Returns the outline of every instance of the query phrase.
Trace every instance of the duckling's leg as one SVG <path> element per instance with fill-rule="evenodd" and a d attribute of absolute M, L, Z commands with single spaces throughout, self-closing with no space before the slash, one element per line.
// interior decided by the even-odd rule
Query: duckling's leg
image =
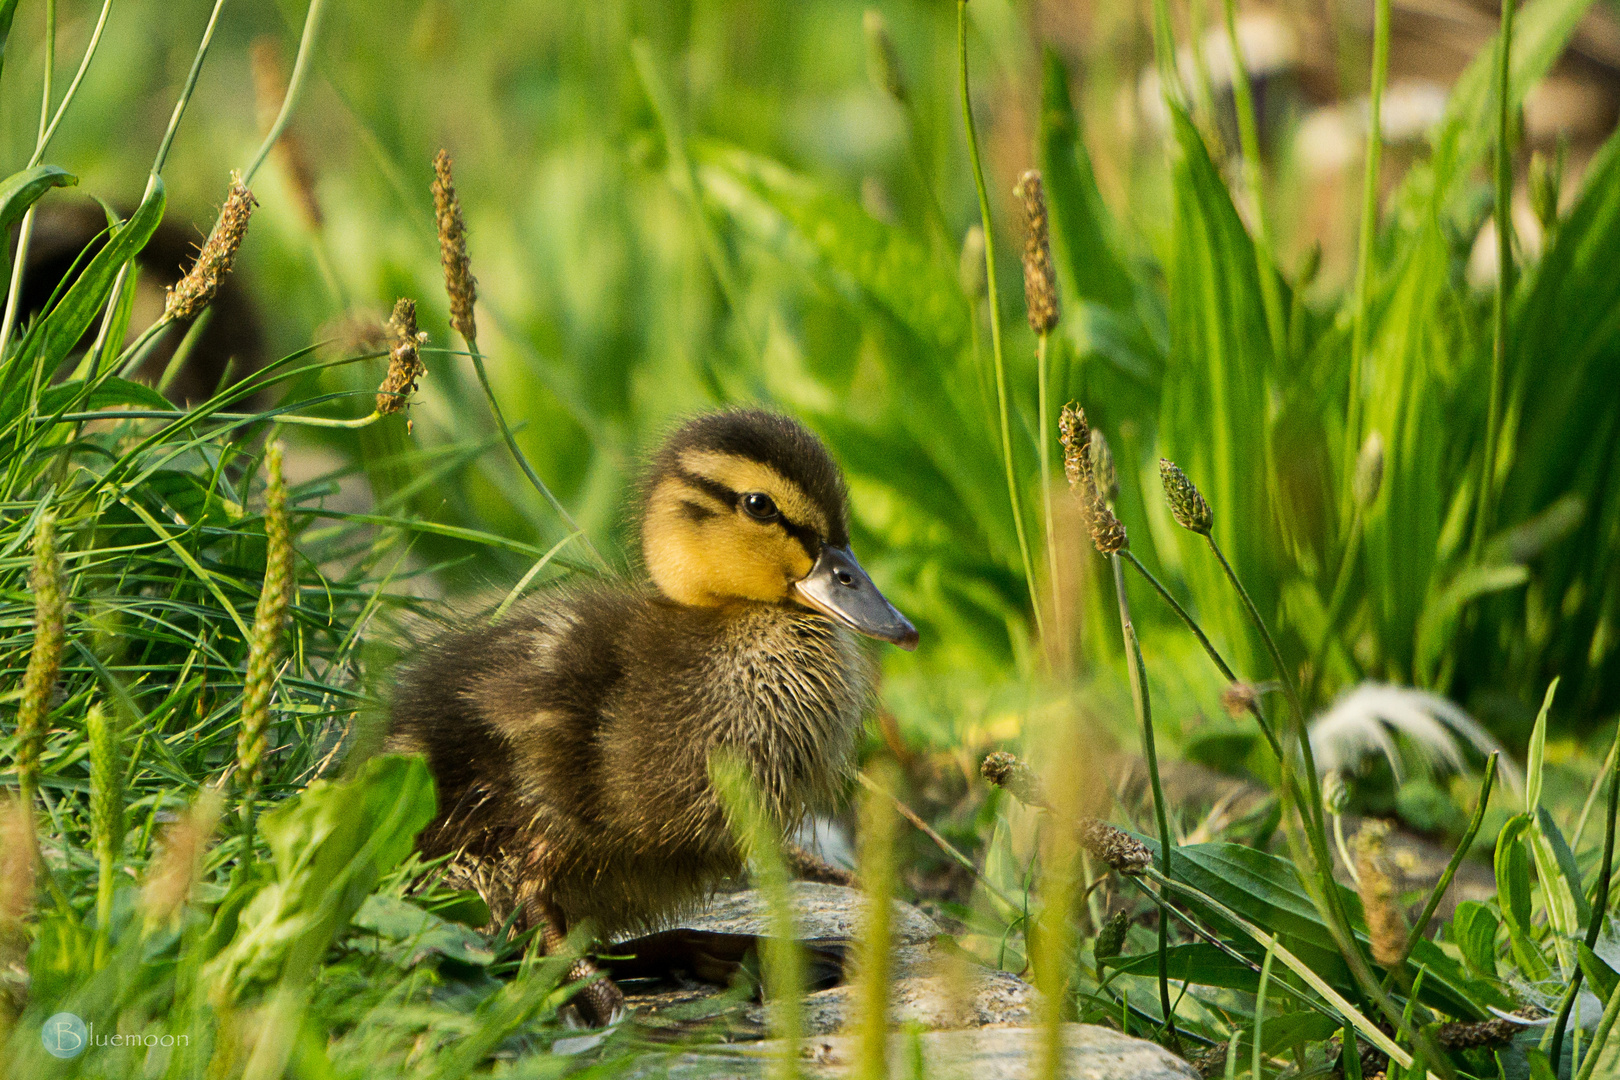
<path fill-rule="evenodd" d="M 596 976 L 600 976 L 582 988 L 573 1000 L 585 1022 L 591 1027 L 606 1027 L 624 1013 L 625 1001 L 622 991 L 589 958 L 581 957 L 571 965 L 565 977 L 567 983 Z M 565 919 L 555 905 L 543 897 L 533 897 L 524 904 L 530 924 L 539 927 L 547 955 L 561 954 L 566 948 L 567 936 Z"/>

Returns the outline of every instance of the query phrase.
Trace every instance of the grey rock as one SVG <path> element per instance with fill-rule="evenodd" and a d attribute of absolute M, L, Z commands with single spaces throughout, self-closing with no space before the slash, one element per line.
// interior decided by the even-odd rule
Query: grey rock
<path fill-rule="evenodd" d="M 861 931 L 867 900 L 859 890 L 811 882 L 793 882 L 790 895 L 795 911 L 800 939 L 854 941 Z M 724 934 L 743 934 L 766 937 L 771 935 L 771 916 L 762 891 L 751 889 L 717 896 L 705 909 L 677 920 L 680 928 Z M 893 901 L 892 939 L 896 945 L 918 945 L 940 935 L 940 927 L 912 905 Z"/>
<path fill-rule="evenodd" d="M 889 1043 L 891 1070 L 897 1075 L 909 1074 L 912 1056 L 920 1052 L 924 1064 L 923 1075 L 942 1080 L 1025 1080 L 1038 1074 L 1043 1033 L 1039 1028 L 1000 1028 L 891 1035 Z M 1200 1080 L 1191 1065 L 1154 1044 L 1095 1025 L 1064 1024 L 1064 1075 L 1072 1080 Z M 667 1077 L 671 1080 L 709 1080 L 722 1077 L 744 1080 L 767 1076 L 773 1057 L 782 1052 L 780 1043 L 764 1042 L 741 1048 L 718 1048 L 649 1056 L 627 1075 L 644 1078 Z M 828 1036 L 808 1039 L 800 1050 L 801 1074 L 814 1080 L 829 1080 L 855 1075 L 858 1043 L 854 1036 Z"/>
<path fill-rule="evenodd" d="M 892 983 L 890 1021 L 894 1027 L 912 1023 L 929 1030 L 1027 1025 L 1034 1022 L 1038 993 L 1032 986 L 1009 972 L 983 971 L 966 989 L 966 995 L 952 986 L 949 978 L 942 975 L 916 975 L 899 978 Z M 805 997 L 801 1014 L 801 1028 L 806 1035 L 831 1035 L 846 1030 L 859 1011 L 857 987 L 844 985 L 816 992 Z M 747 1010 L 746 1019 L 762 1028 L 768 1023 L 767 1007 L 756 1005 Z"/>

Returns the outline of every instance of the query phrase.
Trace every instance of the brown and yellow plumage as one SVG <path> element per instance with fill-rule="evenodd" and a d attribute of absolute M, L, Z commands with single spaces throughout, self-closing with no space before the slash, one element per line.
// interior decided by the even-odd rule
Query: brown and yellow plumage
<path fill-rule="evenodd" d="M 746 762 L 768 807 L 786 828 L 807 812 L 830 808 L 843 790 L 872 685 L 872 666 L 854 637 L 857 631 L 912 647 L 916 631 L 884 600 L 850 555 L 845 487 L 822 443 L 795 422 L 767 412 L 738 411 L 702 416 L 679 429 L 656 456 L 645 486 L 642 537 L 648 584 L 579 586 L 544 594 L 497 621 L 453 632 L 429 646 L 403 671 L 395 697 L 390 750 L 425 753 L 439 786 L 440 813 L 420 841 L 426 854 L 453 854 L 499 916 L 510 910 L 554 939 L 585 919 L 602 935 L 654 926 L 697 902 L 722 879 L 742 868 L 707 772 L 711 755 L 722 748 Z"/>

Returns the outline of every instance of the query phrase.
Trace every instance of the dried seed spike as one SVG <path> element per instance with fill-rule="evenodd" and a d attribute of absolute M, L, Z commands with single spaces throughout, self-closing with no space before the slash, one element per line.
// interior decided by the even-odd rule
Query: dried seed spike
<path fill-rule="evenodd" d="M 1146 846 L 1114 826 L 1095 818 L 1082 818 L 1078 824 L 1078 832 L 1081 845 L 1092 855 L 1118 872 L 1129 875 L 1139 874 L 1152 864 L 1152 855 Z"/>
<path fill-rule="evenodd" d="M 166 295 L 164 319 L 173 322 L 183 322 L 193 319 L 212 301 L 230 270 L 247 229 L 253 209 L 257 204 L 252 192 L 243 184 L 241 173 L 232 171 L 230 190 L 216 222 L 191 269 Z"/>
<path fill-rule="evenodd" d="M 869 77 L 874 87 L 904 106 L 908 101 L 908 92 L 899 58 L 898 51 L 886 21 L 879 11 L 868 9 L 863 14 L 863 29 L 867 47 L 867 64 Z"/>
<path fill-rule="evenodd" d="M 1322 781 L 1322 791 L 1325 808 L 1331 813 L 1337 815 L 1342 814 L 1348 809 L 1351 797 L 1351 787 L 1349 781 L 1340 770 L 1334 769 L 1324 775 Z"/>
<path fill-rule="evenodd" d="M 1128 533 L 1111 508 L 1107 495 L 1099 485 L 1096 473 L 1096 465 L 1091 448 L 1092 433 L 1082 409 L 1072 402 L 1064 406 L 1060 414 L 1060 440 L 1064 448 L 1065 472 L 1071 487 L 1078 497 L 1087 520 L 1094 544 L 1103 555 L 1114 555 L 1128 547 Z"/>
<path fill-rule="evenodd" d="M 23 802 L 31 814 L 38 782 L 39 766 L 46 727 L 65 643 L 66 600 L 62 569 L 57 550 L 55 513 L 47 512 L 40 517 L 33 541 L 34 558 L 28 584 L 34 598 L 34 639 L 23 681 L 23 690 L 17 716 L 17 770 Z"/>
<path fill-rule="evenodd" d="M 1064 468 L 1069 485 L 1076 494 L 1085 497 L 1084 482 L 1087 472 L 1092 466 L 1089 453 L 1090 430 L 1083 410 L 1071 401 L 1062 408 L 1059 419 L 1060 441 L 1064 450 Z"/>
<path fill-rule="evenodd" d="M 1228 684 L 1222 691 L 1221 702 L 1223 709 L 1234 719 L 1240 719 L 1259 703 L 1259 690 L 1251 684 L 1241 681 L 1235 681 Z"/>
<path fill-rule="evenodd" d="M 1388 823 L 1370 819 L 1363 825 L 1354 842 L 1357 867 L 1358 891 L 1364 908 L 1373 958 L 1381 966 L 1389 968 L 1399 964 L 1405 959 L 1405 944 L 1409 929 L 1404 915 L 1398 905 L 1396 886 L 1386 866 L 1385 841 L 1389 831 Z"/>
<path fill-rule="evenodd" d="M 1032 807 L 1047 809 L 1048 805 L 1040 779 L 1029 765 L 1010 752 L 998 751 L 986 756 L 981 765 L 981 775 L 992 784 L 1005 789 L 1021 802 Z"/>
<path fill-rule="evenodd" d="M 432 188 L 441 258 L 450 306 L 452 328 L 464 338 L 470 347 L 476 347 L 477 333 L 474 310 L 476 299 L 476 283 L 470 271 L 470 260 L 467 252 L 465 224 L 452 173 L 452 160 L 447 150 L 440 149 L 434 159 L 435 178 Z"/>
<path fill-rule="evenodd" d="M 1206 500 L 1178 465 L 1162 457 L 1160 463 L 1161 481 L 1168 505 L 1176 521 L 1183 527 L 1198 534 L 1208 536 L 1211 532 L 1213 521 L 1212 512 Z"/>
<path fill-rule="evenodd" d="M 199 878 L 203 859 L 221 814 L 224 802 L 218 789 L 212 786 L 204 788 L 195 801 L 164 831 L 160 846 L 160 853 L 151 863 L 141 890 L 141 907 L 149 926 L 169 921 L 178 916 Z"/>
<path fill-rule="evenodd" d="M 1440 1024 L 1436 1030 L 1436 1038 L 1440 1045 L 1447 1049 L 1468 1049 L 1506 1043 L 1529 1024 L 1498 1017 L 1486 1021 L 1470 1022 L 1465 1021 Z"/>
<path fill-rule="evenodd" d="M 428 339 L 426 334 L 417 330 L 415 301 L 401 297 L 396 304 L 388 326 L 391 342 L 389 367 L 376 397 L 376 411 L 383 414 L 391 414 L 403 411 L 408 404 L 408 395 L 415 391 L 419 380 L 425 372 L 425 366 L 420 359 L 419 346 Z"/>
<path fill-rule="evenodd" d="M 1379 495 L 1384 468 L 1384 448 L 1381 434 L 1376 430 L 1369 432 L 1357 458 L 1356 469 L 1352 482 L 1352 495 L 1363 511 L 1370 508 Z"/>
<path fill-rule="evenodd" d="M 293 552 L 286 509 L 286 488 L 282 472 L 284 446 L 274 441 L 265 450 L 268 473 L 265 520 L 267 543 L 266 571 L 256 609 L 244 682 L 242 711 L 237 746 L 238 783 L 246 804 L 256 796 L 263 773 L 263 757 L 266 749 L 269 708 L 275 677 L 275 668 L 282 649 L 285 621 L 293 588 Z"/>
<path fill-rule="evenodd" d="M 1026 240 L 1023 255 L 1023 266 L 1027 313 L 1031 328 L 1038 334 L 1047 334 L 1057 325 L 1060 313 L 1055 270 L 1051 256 L 1048 214 L 1041 175 L 1036 169 L 1023 172 L 1013 192 L 1022 200 L 1026 227 Z"/>

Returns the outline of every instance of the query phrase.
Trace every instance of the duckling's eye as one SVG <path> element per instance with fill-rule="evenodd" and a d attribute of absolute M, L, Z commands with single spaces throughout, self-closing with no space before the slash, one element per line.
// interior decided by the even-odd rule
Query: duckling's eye
<path fill-rule="evenodd" d="M 741 505 L 745 512 L 755 519 L 762 521 L 774 521 L 779 515 L 778 508 L 772 499 L 766 494 L 759 492 L 752 492 L 742 496 Z"/>

